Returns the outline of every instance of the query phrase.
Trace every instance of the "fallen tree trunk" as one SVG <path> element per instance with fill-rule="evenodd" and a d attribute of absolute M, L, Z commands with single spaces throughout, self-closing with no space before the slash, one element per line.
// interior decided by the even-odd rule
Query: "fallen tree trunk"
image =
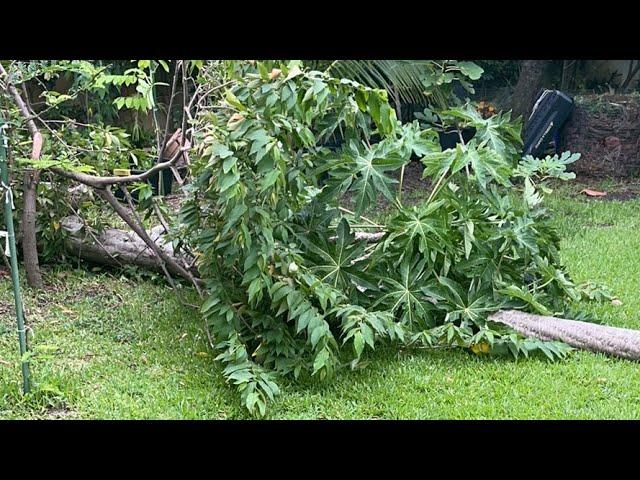
<path fill-rule="evenodd" d="M 619 357 L 636 360 L 640 360 L 640 331 L 629 329 L 600 325 L 586 322 L 536 315 L 514 310 L 504 310 L 490 316 L 489 320 L 505 324 L 527 337 L 533 337 L 546 341 L 558 340 L 577 348 L 610 354 Z"/>
<path fill-rule="evenodd" d="M 84 228 L 84 224 L 78 216 L 73 215 L 64 218 L 61 223 L 61 227 L 69 234 L 66 239 L 65 247 L 69 253 L 83 260 L 100 265 L 120 267 L 126 265 L 133 265 L 160 273 L 164 272 L 155 252 L 133 231 L 114 228 L 105 229 L 102 233 L 92 235 Z M 192 266 L 193 258 L 184 253 L 176 255 L 171 243 L 164 240 L 165 228 L 159 225 L 146 232 L 149 236 L 163 252 L 174 260 L 183 269 L 188 271 L 197 277 L 197 270 Z M 355 232 L 355 240 L 364 240 L 370 243 L 376 243 L 384 236 L 384 232 L 367 233 L 363 232 Z M 189 280 L 180 269 L 168 262 L 166 266 L 170 273 L 180 276 Z M 330 237 L 329 241 L 335 241 L 337 237 Z"/>
<path fill-rule="evenodd" d="M 65 244 L 66 249 L 72 254 L 91 263 L 110 266 L 134 265 L 160 273 L 164 272 L 155 252 L 133 231 L 110 228 L 99 234 L 90 235 L 86 230 L 81 220 L 76 216 L 70 216 L 63 219 L 61 226 L 68 234 Z M 156 226 L 147 232 L 149 236 L 165 254 L 175 260 L 175 263 L 181 267 L 182 271 L 171 263 L 167 262 L 166 267 L 170 273 L 190 279 L 183 274 L 184 270 L 193 272 L 188 256 L 184 254 L 175 254 L 172 244 L 164 239 L 164 227 Z"/>

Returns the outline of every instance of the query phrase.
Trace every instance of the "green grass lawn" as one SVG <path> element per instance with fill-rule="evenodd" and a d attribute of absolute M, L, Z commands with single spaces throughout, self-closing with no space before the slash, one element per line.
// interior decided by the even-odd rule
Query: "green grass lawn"
<path fill-rule="evenodd" d="M 196 311 L 182 305 L 173 291 L 162 285 L 79 270 L 47 270 L 46 275 L 47 290 L 37 294 L 24 289 L 29 327 L 29 342 L 35 353 L 31 374 L 37 386 L 26 398 L 20 394 L 20 371 L 9 278 L 0 277 L 0 418 L 148 418 L 207 419 L 248 418 L 233 390 L 226 385 L 203 339 L 202 321 Z M 369 356 L 367 369 L 341 372 L 328 384 L 283 385 L 283 392 L 268 412 L 268 418 L 312 419 L 317 418 L 363 419 L 367 418 L 404 419 L 640 419 L 640 364 L 586 352 L 575 352 L 568 360 L 552 363 L 540 358 L 515 360 L 477 357 L 464 351 L 439 350 L 379 351 Z M 640 329 L 640 199 L 622 202 L 587 199 L 576 194 L 581 187 L 573 186 L 556 190 L 549 202 L 562 236 L 563 257 L 575 281 L 591 279 L 606 283 L 623 303 L 588 306 L 606 324 Z"/>

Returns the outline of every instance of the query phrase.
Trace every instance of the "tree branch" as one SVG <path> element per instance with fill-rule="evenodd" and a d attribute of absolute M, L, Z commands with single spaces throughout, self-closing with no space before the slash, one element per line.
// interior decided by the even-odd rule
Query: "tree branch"
<path fill-rule="evenodd" d="M 120 176 L 99 176 L 87 174 L 80 172 L 76 172 L 68 171 L 58 167 L 51 167 L 49 170 L 57 174 L 95 188 L 99 189 L 103 189 L 109 186 L 129 183 L 142 182 L 157 173 L 172 166 L 182 154 L 185 151 L 189 150 L 190 147 L 183 147 L 178 150 L 171 159 L 165 162 L 158 163 L 148 170 L 140 174 L 131 175 L 119 177 Z"/>
<path fill-rule="evenodd" d="M 5 78 L 5 86 L 6 90 L 12 98 L 19 110 L 21 115 L 25 118 L 27 127 L 32 137 L 33 141 L 31 157 L 34 160 L 38 160 L 40 157 L 42 146 L 42 137 L 31 115 L 28 107 L 15 86 L 11 81 L 8 74 L 2 65 L 0 63 L 0 77 Z"/>
<path fill-rule="evenodd" d="M 114 210 L 141 239 L 151 248 L 154 253 L 183 277 L 191 281 L 199 295 L 203 295 L 198 282 L 192 274 L 179 264 L 153 241 L 148 234 L 145 229 L 140 227 L 129 215 L 124 208 L 118 201 L 109 188 L 96 188 L 95 192 L 113 208 Z"/>

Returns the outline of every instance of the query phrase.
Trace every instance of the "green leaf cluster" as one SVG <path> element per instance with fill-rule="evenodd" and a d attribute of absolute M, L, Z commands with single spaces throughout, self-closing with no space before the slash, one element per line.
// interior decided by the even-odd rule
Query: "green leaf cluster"
<path fill-rule="evenodd" d="M 367 87 L 358 82 L 307 69 L 299 62 L 228 62 L 225 70 L 229 87 L 196 120 L 196 153 L 190 170 L 194 178 L 181 212 L 181 230 L 198 257 L 199 274 L 207 281 L 208 298 L 201 307 L 229 381 L 237 386 L 249 411 L 264 415 L 267 402 L 277 394 L 277 378 L 330 377 L 338 368 L 361 366 L 365 353 L 384 343 L 421 347 L 443 346 L 467 348 L 478 355 L 507 353 L 516 357 L 538 351 L 552 359 L 564 357 L 571 349 L 561 344 L 524 339 L 503 326 L 493 324 L 486 318 L 500 308 L 518 308 L 547 314 L 564 312 L 582 298 L 597 298 L 592 288 L 575 286 L 560 264 L 559 241 L 542 205 L 548 178 L 567 179 L 566 166 L 577 157 L 570 155 L 543 159 L 519 158 L 520 126 L 510 121 L 508 113 L 483 120 L 469 105 L 448 109 L 442 119 L 452 128 L 476 127 L 474 140 L 443 151 L 436 132 L 417 123 L 401 124 L 389 104 L 386 90 Z M 421 162 L 431 186 L 425 201 L 412 207 L 397 199 L 398 172 L 414 158 Z M 384 197 L 393 208 L 383 226 L 365 216 Z M 456 67 L 472 78 L 480 74 L 470 63 L 458 62 Z M 370 244 L 358 232 L 381 231 L 378 241 Z M 355 211 L 346 210 L 341 203 L 345 194 L 354 199 Z M 342 142 L 330 143 L 338 135 Z"/>

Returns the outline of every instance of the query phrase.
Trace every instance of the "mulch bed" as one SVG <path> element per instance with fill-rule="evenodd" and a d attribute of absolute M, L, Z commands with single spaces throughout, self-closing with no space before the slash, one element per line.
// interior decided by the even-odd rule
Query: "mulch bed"
<path fill-rule="evenodd" d="M 575 107 L 572 115 L 564 128 L 562 139 L 562 149 L 581 153 L 581 158 L 570 168 L 581 178 L 620 178 L 637 177 L 640 172 L 640 95 L 585 95 L 575 97 Z"/>

